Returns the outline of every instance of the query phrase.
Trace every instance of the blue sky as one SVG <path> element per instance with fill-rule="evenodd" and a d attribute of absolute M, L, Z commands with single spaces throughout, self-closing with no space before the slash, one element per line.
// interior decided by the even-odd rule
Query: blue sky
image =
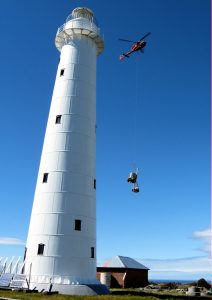
<path fill-rule="evenodd" d="M 0 78 L 2 83 L 0 88 L 1 106 L 1 180 L 0 257 L 23 255 L 26 240 L 42 146 L 59 56 L 54 41 L 57 28 L 64 23 L 66 18 L 76 6 L 85 6 L 91 8 L 94 12 L 105 40 L 105 50 L 98 59 L 97 70 L 97 257 L 99 265 L 114 255 L 128 256 L 137 259 L 150 268 L 150 278 L 190 278 L 209 277 L 210 267 L 210 165 L 210 0 L 157 0 L 105 1 L 89 0 L 85 1 L 53 0 L 0 0 L 1 61 Z M 120 63 L 119 55 L 128 50 L 131 44 L 118 41 L 118 38 L 137 40 L 150 30 L 151 34 L 148 38 L 144 54 L 134 54 L 129 58 Z M 134 194 L 126 180 L 134 165 L 140 169 L 139 178 L 140 194 Z"/>

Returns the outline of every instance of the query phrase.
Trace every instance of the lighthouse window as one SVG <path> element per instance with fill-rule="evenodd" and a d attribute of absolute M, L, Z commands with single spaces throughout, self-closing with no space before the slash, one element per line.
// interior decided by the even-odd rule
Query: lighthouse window
<path fill-rule="evenodd" d="M 57 115 L 56 118 L 55 123 L 57 124 L 61 124 L 61 118 L 62 116 L 61 115 Z"/>
<path fill-rule="evenodd" d="M 65 71 L 65 69 L 61 69 L 60 72 L 60 76 L 63 76 Z"/>
<path fill-rule="evenodd" d="M 96 189 L 96 179 L 94 179 L 94 189 Z"/>
<path fill-rule="evenodd" d="M 44 246 L 46 245 L 42 244 L 38 244 L 38 249 L 37 254 L 39 255 L 43 255 L 44 251 Z"/>
<path fill-rule="evenodd" d="M 46 183 L 48 180 L 48 173 L 44 173 L 43 176 L 43 183 Z"/>
<path fill-rule="evenodd" d="M 77 219 L 75 221 L 75 230 L 80 231 L 81 231 L 81 220 Z"/>
<path fill-rule="evenodd" d="M 94 250 L 95 250 L 94 247 L 91 247 L 91 258 L 94 258 L 95 255 Z"/>

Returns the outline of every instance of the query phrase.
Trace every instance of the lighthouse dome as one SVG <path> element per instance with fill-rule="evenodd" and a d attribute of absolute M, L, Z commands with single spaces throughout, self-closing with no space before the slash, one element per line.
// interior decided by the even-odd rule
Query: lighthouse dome
<path fill-rule="evenodd" d="M 84 7 L 77 7 L 79 8 L 75 8 L 72 12 L 72 14 L 71 14 L 73 18 L 77 18 L 81 17 L 86 18 L 90 20 L 92 20 L 92 19 L 94 15 L 91 9 Z"/>

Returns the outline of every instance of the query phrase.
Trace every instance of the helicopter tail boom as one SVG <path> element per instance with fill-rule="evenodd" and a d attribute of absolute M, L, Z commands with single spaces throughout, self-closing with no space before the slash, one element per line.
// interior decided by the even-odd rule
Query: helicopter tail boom
<path fill-rule="evenodd" d="M 120 56 L 120 60 L 124 60 L 125 57 L 129 58 L 129 55 L 124 53 L 121 55 Z"/>

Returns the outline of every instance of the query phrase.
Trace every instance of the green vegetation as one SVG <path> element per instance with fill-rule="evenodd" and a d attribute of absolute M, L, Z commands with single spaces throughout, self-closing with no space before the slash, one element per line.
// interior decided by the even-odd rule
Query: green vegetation
<path fill-rule="evenodd" d="M 191 284 L 183 284 L 175 282 L 164 283 L 160 283 L 153 282 L 146 288 L 151 287 L 148 289 L 138 289 L 134 288 L 128 289 L 111 289 L 111 295 L 93 296 L 72 296 L 55 294 L 53 293 L 49 295 L 44 293 L 35 293 L 24 291 L 15 291 L 0 289 L 0 299 L 5 299 L 7 298 L 23 300 L 72 300 L 194 300 L 198 298 L 201 300 L 212 300 L 212 293 L 206 296 L 196 297 L 188 296 L 186 295 L 185 291 L 187 291 L 189 286 L 197 286 L 204 290 L 205 289 L 209 291 L 210 289 L 210 285 L 203 277 L 199 280 Z"/>
<path fill-rule="evenodd" d="M 24 300 L 32 300 L 36 299 L 45 300 L 84 300 L 131 300 L 141 300 L 157 300 L 158 298 L 154 296 L 143 296 L 127 295 L 117 295 L 97 296 L 75 296 L 55 295 L 50 295 L 52 296 L 41 294 L 29 294 L 16 292 L 12 292 L 6 291 L 8 292 L 0 292 L 0 297 L 4 297 L 8 298 Z"/>
<path fill-rule="evenodd" d="M 138 289 L 121 289 L 119 290 L 112 290 L 111 295 L 99 296 L 70 296 L 55 294 L 50 295 L 38 293 L 30 293 L 15 291 L 4 290 L 0 290 L 0 299 L 9 298 L 23 300 L 34 300 L 38 299 L 43 300 L 100 300 L 160 300 L 158 299 L 167 300 L 182 300 L 186 299 L 188 300 L 197 298 L 195 297 L 189 297 L 184 295 L 168 294 L 161 293 L 155 291 L 154 293 L 141 291 Z M 201 299 L 208 299 L 212 299 L 212 297 L 201 297 Z"/>

